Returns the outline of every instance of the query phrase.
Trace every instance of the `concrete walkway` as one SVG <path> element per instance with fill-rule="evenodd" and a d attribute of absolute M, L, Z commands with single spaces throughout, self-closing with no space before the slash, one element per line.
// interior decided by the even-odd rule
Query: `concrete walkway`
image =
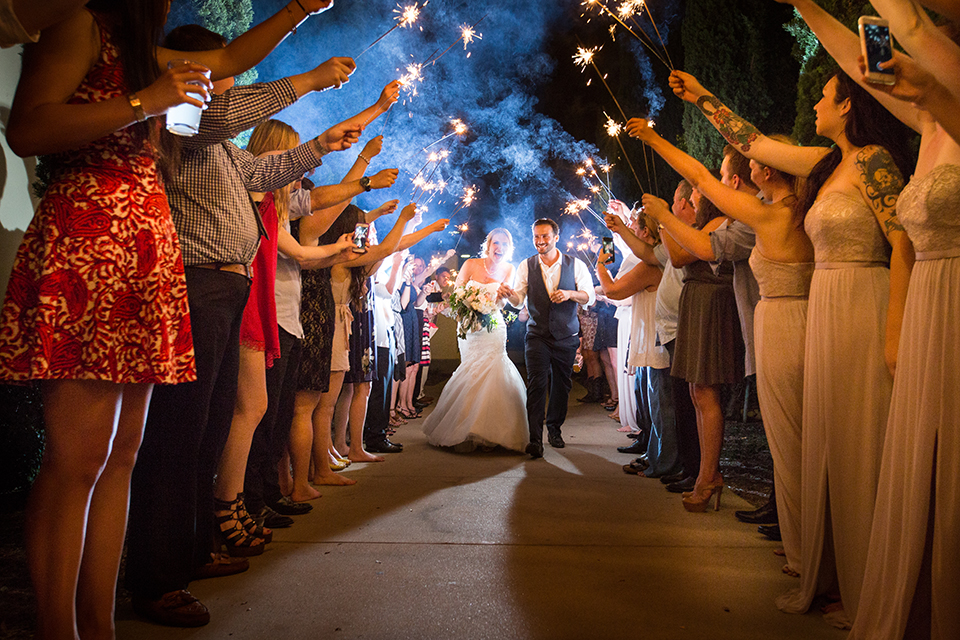
<path fill-rule="evenodd" d="M 505 452 L 458 454 L 429 447 L 416 420 L 401 428 L 394 439 L 406 445 L 404 453 L 390 455 L 385 463 L 353 466 L 346 472 L 359 483 L 351 488 L 326 488 L 310 514 L 298 518 L 293 528 L 275 531 L 273 543 L 244 575 L 193 583 L 191 589 L 212 611 L 211 625 L 193 630 L 162 628 L 137 620 L 130 611 L 118 611 L 118 637 L 141 640 L 156 638 L 281 639 L 293 638 L 370 639 L 621 639 L 840 639 L 846 634 L 828 627 L 818 612 L 800 616 L 783 614 L 774 607 L 773 597 L 799 583 L 779 572 L 784 560 L 772 554 L 776 546 L 734 519 L 733 511 L 750 505 L 727 491 L 719 513 L 691 514 L 684 511 L 678 495 L 666 493 L 659 481 L 628 476 L 619 467 L 631 459 L 614 449 L 625 441 L 599 406 L 571 404 L 562 451 L 547 447 L 544 460 Z"/>

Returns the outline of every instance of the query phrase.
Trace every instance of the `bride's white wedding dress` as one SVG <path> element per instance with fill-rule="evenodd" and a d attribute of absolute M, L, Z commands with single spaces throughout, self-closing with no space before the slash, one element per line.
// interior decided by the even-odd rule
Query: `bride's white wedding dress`
<path fill-rule="evenodd" d="M 458 451 L 470 451 L 478 447 L 500 446 L 522 452 L 530 440 L 526 409 L 526 393 L 525 384 L 515 365 L 509 360 L 506 351 L 506 324 L 498 310 L 498 324 L 490 333 L 485 329 L 468 333 L 465 339 L 458 340 L 461 363 L 445 386 L 435 408 L 425 420 L 423 428 L 429 443 L 436 446 L 453 447 Z M 483 284 L 471 281 L 475 285 L 497 288 L 499 283 Z"/>

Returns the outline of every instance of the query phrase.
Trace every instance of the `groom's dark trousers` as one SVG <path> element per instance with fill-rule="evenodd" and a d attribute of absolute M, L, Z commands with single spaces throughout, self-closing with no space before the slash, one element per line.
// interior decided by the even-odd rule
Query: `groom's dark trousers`
<path fill-rule="evenodd" d="M 546 405 L 546 425 L 548 434 L 559 435 L 566 416 L 568 399 L 572 384 L 571 376 L 579 342 L 578 336 L 574 335 L 561 339 L 528 333 L 525 339 L 525 360 L 527 376 L 527 408 L 531 442 L 543 443 L 544 410 Z M 549 389 L 549 404 L 547 407 L 547 395 Z"/>

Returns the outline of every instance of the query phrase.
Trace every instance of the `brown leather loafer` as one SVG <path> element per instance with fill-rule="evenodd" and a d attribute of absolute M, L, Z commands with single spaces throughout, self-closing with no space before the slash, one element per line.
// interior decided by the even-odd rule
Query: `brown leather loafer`
<path fill-rule="evenodd" d="M 227 554 L 220 552 L 212 554 L 212 561 L 197 568 L 193 577 L 194 580 L 222 577 L 241 573 L 249 569 L 249 560 L 245 558 L 232 557 Z"/>
<path fill-rule="evenodd" d="M 167 593 L 157 600 L 147 600 L 140 598 L 133 598 L 133 609 L 138 615 L 158 624 L 174 627 L 197 627 L 209 624 L 210 618 L 209 609 L 187 590 L 180 590 Z"/>

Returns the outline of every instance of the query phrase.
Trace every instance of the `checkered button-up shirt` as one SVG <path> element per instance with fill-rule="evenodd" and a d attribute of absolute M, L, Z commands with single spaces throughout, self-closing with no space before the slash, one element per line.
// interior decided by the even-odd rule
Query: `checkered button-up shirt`
<path fill-rule="evenodd" d="M 247 191 L 265 192 L 279 188 L 298 179 L 309 170 L 321 164 L 310 145 L 303 144 L 283 154 L 257 158 L 227 140 L 263 121 L 296 101 L 297 95 L 289 79 L 275 82 L 236 87 L 212 99 L 201 120 L 200 131 L 196 136 L 182 138 L 183 152 L 178 177 L 166 186 L 173 219 L 179 235 L 184 264 L 188 266 L 208 263 L 251 264 L 258 248 L 262 225 Z"/>

